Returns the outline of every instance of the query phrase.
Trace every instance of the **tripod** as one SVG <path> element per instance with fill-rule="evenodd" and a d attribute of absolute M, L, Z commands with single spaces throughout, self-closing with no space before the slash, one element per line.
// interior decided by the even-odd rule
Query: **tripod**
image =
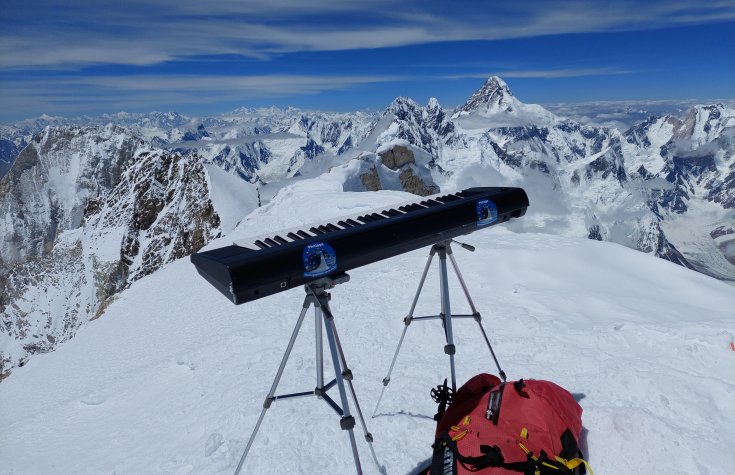
<path fill-rule="evenodd" d="M 340 416 L 340 427 L 348 432 L 357 473 L 362 475 L 362 470 L 353 429 L 355 425 L 355 418 L 351 415 L 344 381 L 346 380 L 364 432 L 364 436 L 370 447 L 373 458 L 378 463 L 372 444 L 373 437 L 368 431 L 352 382 L 353 376 L 347 365 L 334 322 L 334 317 L 329 307 L 330 294 L 326 291 L 339 284 L 349 281 L 349 275 L 341 274 L 334 277 L 325 277 L 305 285 L 306 294 L 301 312 L 270 390 L 264 402 L 262 411 L 234 474 L 239 474 L 245 460 L 257 434 L 266 412 L 273 402 L 277 400 L 311 396 L 315 396 L 324 401 Z M 317 384 L 314 390 L 275 396 L 276 390 L 308 309 L 312 304 L 315 309 L 316 369 Z M 322 322 L 324 324 L 336 378 L 324 385 Z M 341 407 L 326 393 L 336 385 L 339 392 Z"/>
<path fill-rule="evenodd" d="M 481 315 L 476 309 L 452 252 L 451 242 L 455 242 L 464 248 L 472 252 L 476 249 L 472 246 L 447 239 L 432 246 L 431 250 L 409 313 L 404 319 L 405 325 L 387 375 L 382 381 L 383 387 L 372 417 L 376 415 L 384 393 L 391 379 L 391 375 L 407 331 L 413 321 L 436 319 L 441 319 L 445 334 L 446 344 L 443 351 L 449 356 L 452 390 L 456 392 L 456 377 L 454 356 L 455 350 L 452 329 L 452 320 L 456 318 L 472 318 L 477 322 L 503 382 L 507 378 L 499 364 L 490 342 L 481 322 Z M 415 317 L 414 312 L 432 261 L 436 254 L 439 254 L 440 273 L 441 309 L 439 315 L 421 316 Z M 447 255 L 450 260 L 473 314 L 451 314 L 450 305 L 447 265 Z"/>

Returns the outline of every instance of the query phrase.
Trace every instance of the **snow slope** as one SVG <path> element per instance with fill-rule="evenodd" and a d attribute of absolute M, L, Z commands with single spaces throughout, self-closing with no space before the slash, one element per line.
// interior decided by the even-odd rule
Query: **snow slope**
<path fill-rule="evenodd" d="M 457 248 L 455 255 L 508 377 L 552 379 L 580 397 L 590 461 L 597 474 L 722 474 L 735 472 L 735 352 L 729 348 L 735 332 L 735 290 L 724 283 L 657 258 L 615 244 L 540 234 L 515 234 L 498 225 L 463 239 L 478 247 L 474 255 Z M 77 337 L 52 353 L 36 356 L 0 385 L 0 473 L 232 473 L 255 423 L 304 299 L 297 289 L 239 306 L 234 306 L 197 274 L 193 266 L 183 258 L 136 282 L 110 305 L 103 316 L 79 330 Z M 421 250 L 351 271 L 351 281 L 333 290 L 331 306 L 380 463 L 388 474 L 407 474 L 431 455 L 435 408 L 428 391 L 449 374 L 439 322 L 416 322 L 411 326 L 377 417 L 370 419 L 429 250 Z M 276 402 L 269 410 L 243 473 L 352 473 L 354 469 L 346 435 L 339 428 L 338 419 L 322 401 L 308 398 Z M 250 214 L 231 234 L 208 245 L 217 249 L 238 238 L 412 199 L 408 194 L 396 192 L 342 193 L 340 169 L 319 179 L 306 180 L 282 190 L 272 202 Z M 460 321 L 454 324 L 459 382 L 494 367 L 474 322 Z M 282 381 L 279 393 L 309 390 L 315 385 L 312 319 L 307 318 Z M 432 270 L 416 314 L 438 313 L 437 269 Z M 379 473 L 359 432 L 358 443 L 365 473 Z M 468 309 L 453 279 L 452 310 L 461 314 Z"/>

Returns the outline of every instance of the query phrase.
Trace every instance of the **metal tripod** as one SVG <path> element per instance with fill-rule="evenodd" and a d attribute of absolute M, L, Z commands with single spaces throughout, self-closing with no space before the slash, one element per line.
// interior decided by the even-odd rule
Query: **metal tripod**
<path fill-rule="evenodd" d="M 352 384 L 353 375 L 347 365 L 334 322 L 334 318 L 329 306 L 330 295 L 327 291 L 336 285 L 349 281 L 349 275 L 343 274 L 333 277 L 326 277 L 305 285 L 306 294 L 301 312 L 270 390 L 264 402 L 262 411 L 234 474 L 239 474 L 263 420 L 266 412 L 273 402 L 277 400 L 301 397 L 314 396 L 326 402 L 340 417 L 340 427 L 348 432 L 357 473 L 362 475 L 362 470 L 353 429 L 355 425 L 355 418 L 351 415 L 344 381 L 347 383 L 364 432 L 364 436 L 369 445 L 374 460 L 378 464 L 372 444 L 373 436 L 369 433 Z M 317 384 L 314 390 L 275 396 L 276 390 L 308 309 L 312 304 L 315 309 L 316 371 Z M 324 382 L 323 357 L 322 322 L 325 328 L 335 374 L 335 378 L 326 384 Z M 338 389 L 341 403 L 341 408 L 326 392 L 336 385 Z"/>
<path fill-rule="evenodd" d="M 490 342 L 481 322 L 481 315 L 476 309 L 452 252 L 451 241 L 470 251 L 475 251 L 474 247 L 456 241 L 446 240 L 432 246 L 431 250 L 409 313 L 404 319 L 405 325 L 387 375 L 382 381 L 383 387 L 372 417 L 376 415 L 384 393 L 391 379 L 391 375 L 407 331 L 412 321 L 440 319 L 444 328 L 446 341 L 444 352 L 449 356 L 450 362 L 451 379 L 452 389 L 456 392 L 456 379 L 454 355 L 455 351 L 452 329 L 452 318 L 472 318 L 477 322 L 503 382 L 507 378 L 499 364 Z M 432 261 L 435 254 L 439 254 L 440 272 L 441 310 L 439 315 L 423 316 L 415 317 L 414 312 Z M 447 266 L 447 255 L 450 260 L 473 314 L 451 314 Z"/>

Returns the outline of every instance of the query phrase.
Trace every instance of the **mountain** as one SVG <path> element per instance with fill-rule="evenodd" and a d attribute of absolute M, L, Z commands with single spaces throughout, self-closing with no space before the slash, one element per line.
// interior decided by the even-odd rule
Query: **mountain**
<path fill-rule="evenodd" d="M 425 107 L 406 97 L 396 98 L 383 113 L 322 113 L 291 108 L 241 109 L 215 117 L 195 118 L 175 113 L 119 114 L 77 119 L 87 125 L 74 125 L 72 119 L 46 117 L 2 127 L 4 150 L 21 150 L 7 176 L 0 180 L 0 356 L 2 373 L 27 361 L 29 356 L 56 348 L 89 320 L 101 314 L 109 303 L 133 282 L 177 258 L 187 255 L 236 226 L 247 212 L 278 197 L 284 186 L 328 173 L 342 191 L 402 190 L 421 196 L 475 186 L 521 186 L 527 190 L 532 204 L 524 219 L 508 224 L 515 232 L 537 232 L 615 242 L 727 281 L 735 281 L 735 158 L 735 112 L 724 104 L 696 106 L 683 116 L 668 115 L 651 118 L 626 131 L 581 122 L 553 114 L 541 106 L 521 103 L 502 79 L 491 76 L 459 109 L 447 110 L 434 98 Z"/>
<path fill-rule="evenodd" d="M 405 97 L 397 98 L 380 118 L 372 132 L 359 146 L 360 153 L 373 152 L 385 144 L 401 139 L 428 154 L 427 166 L 431 169 L 434 181 L 442 190 L 461 189 L 471 186 L 506 185 L 522 186 L 527 190 L 533 204 L 526 219 L 513 224 L 514 229 L 528 231 L 542 229 L 549 233 L 611 241 L 652 254 L 725 280 L 735 281 L 735 268 L 732 261 L 732 202 L 735 156 L 732 137 L 735 130 L 735 110 L 722 105 L 700 106 L 690 109 L 684 119 L 668 116 L 650 119 L 627 131 L 587 124 L 554 115 L 540 106 L 524 104 L 515 97 L 502 79 L 492 76 L 456 111 L 445 111 L 434 98 L 424 107 Z M 704 216 L 701 212 L 703 206 L 708 208 Z M 697 209 L 688 213 L 689 205 Z"/>
<path fill-rule="evenodd" d="M 367 112 L 337 113 L 306 111 L 294 108 L 281 109 L 273 107 L 256 109 L 243 108 L 218 116 L 199 118 L 183 115 L 176 112 L 128 113 L 105 114 L 95 117 L 64 118 L 44 116 L 34 120 L 27 120 L 0 127 L 0 178 L 6 173 L 15 158 L 30 139 L 46 127 L 86 127 L 113 124 L 123 127 L 157 147 L 172 150 L 195 151 L 209 161 L 249 181 L 276 182 L 305 172 L 313 176 L 326 170 L 330 164 L 328 158 L 340 156 L 356 145 L 366 136 L 375 121 L 375 114 Z M 313 160 L 319 154 L 321 164 L 314 168 Z"/>
<path fill-rule="evenodd" d="M 256 196 L 251 186 L 217 169 L 209 170 L 200 156 L 153 149 L 146 140 L 119 126 L 109 125 L 102 127 L 81 127 L 47 128 L 35 137 L 19 156 L 10 172 L 0 184 L 0 214 L 6 218 L 0 224 L 2 251 L 0 259 L 0 332 L 3 338 L 0 348 L 0 375 L 24 363 L 30 355 L 47 352 L 69 339 L 89 320 L 98 317 L 114 297 L 133 282 L 174 260 L 188 255 L 236 224 L 239 219 L 256 206 Z M 237 206 L 229 203 L 236 192 L 241 197 Z"/>
<path fill-rule="evenodd" d="M 729 474 L 734 466 L 730 448 L 735 440 L 735 374 L 727 363 L 733 356 L 735 294 L 730 286 L 709 277 L 615 244 L 536 233 L 513 233 L 501 225 L 474 233 L 463 239 L 477 248 L 472 254 L 456 246 L 454 254 L 502 367 L 511 379 L 532 378 L 552 380 L 573 392 L 583 408 L 585 454 L 596 474 Z M 76 337 L 51 354 L 37 355 L 0 385 L 0 442 L 4 470 L 25 473 L 233 473 L 256 422 L 304 300 L 303 289 L 294 289 L 236 307 L 198 275 L 189 261 L 181 258 L 134 283 L 106 308 L 104 315 L 81 329 Z M 350 271 L 351 280 L 331 290 L 331 308 L 378 460 L 385 473 L 409 473 L 432 456 L 436 406 L 428 391 L 449 376 L 440 321 L 415 321 L 409 328 L 377 416 L 370 417 L 379 395 L 429 252 L 423 249 Z M 277 399 L 267 412 L 242 473 L 355 473 L 349 443 L 333 410 L 316 398 Z M 338 166 L 327 175 L 288 186 L 269 203 L 249 214 L 234 231 L 208 244 L 211 250 L 270 228 L 301 227 L 309 221 L 328 222 L 345 213 L 388 207 L 412 197 L 392 190 L 367 193 L 342 192 L 343 168 Z M 312 390 L 315 383 L 314 332 L 310 312 L 292 351 L 276 394 Z M 458 383 L 495 367 L 475 322 L 457 319 L 454 324 Z M 416 310 L 418 316 L 435 314 L 440 308 L 438 265 L 434 260 Z M 357 445 L 365 474 L 381 473 L 358 429 Z M 461 314 L 469 310 L 457 280 L 450 276 L 452 309 Z M 324 374 L 333 375 L 327 351 Z"/>

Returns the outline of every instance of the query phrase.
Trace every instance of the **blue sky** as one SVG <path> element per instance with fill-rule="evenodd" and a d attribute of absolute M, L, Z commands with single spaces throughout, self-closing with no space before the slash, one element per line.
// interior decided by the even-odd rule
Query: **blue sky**
<path fill-rule="evenodd" d="M 0 11 L 0 122 L 32 117 L 42 114 L 73 116 L 108 112 L 170 110 L 197 115 L 221 113 L 242 106 L 292 106 L 330 110 L 383 109 L 399 94 L 424 102 L 433 95 L 447 108 L 460 104 L 490 75 L 501 75 L 521 101 L 540 103 L 607 100 L 735 99 L 735 1 L 516 1 L 441 1 L 329 0 L 314 2 L 299 0 L 223 0 L 117 0 L 2 0 Z"/>

